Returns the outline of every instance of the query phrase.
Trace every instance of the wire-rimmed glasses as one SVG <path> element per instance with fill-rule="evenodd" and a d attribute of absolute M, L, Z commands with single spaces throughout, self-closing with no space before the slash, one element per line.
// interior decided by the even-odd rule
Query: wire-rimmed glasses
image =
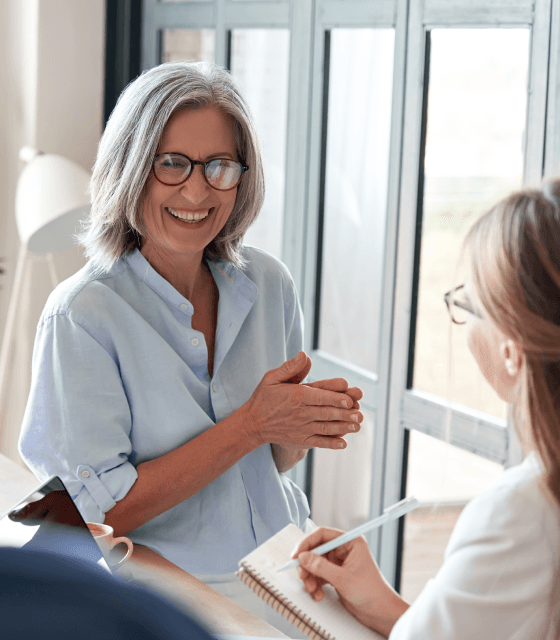
<path fill-rule="evenodd" d="M 444 294 L 444 299 L 452 321 L 457 324 L 465 324 L 467 320 L 467 314 L 469 313 L 481 318 L 483 317 L 473 307 L 464 289 L 465 285 L 461 284 Z"/>
<path fill-rule="evenodd" d="M 205 162 L 192 160 L 183 154 L 173 152 L 156 155 L 153 164 L 154 175 L 158 181 L 167 186 L 177 186 L 183 183 L 192 175 L 195 165 L 202 165 L 203 175 L 206 181 L 212 188 L 222 191 L 232 190 L 241 182 L 243 175 L 249 168 L 234 160 L 225 158 L 215 158 Z"/>

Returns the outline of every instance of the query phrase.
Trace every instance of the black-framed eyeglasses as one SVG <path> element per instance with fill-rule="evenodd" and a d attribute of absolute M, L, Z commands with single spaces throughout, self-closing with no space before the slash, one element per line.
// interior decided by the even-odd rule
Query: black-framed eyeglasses
<path fill-rule="evenodd" d="M 236 161 L 225 158 L 217 158 L 204 162 L 192 160 L 183 154 L 173 152 L 157 155 L 154 160 L 153 165 L 154 176 L 163 184 L 169 186 L 177 186 L 183 183 L 192 175 L 195 165 L 202 165 L 203 175 L 206 181 L 212 188 L 222 191 L 232 190 L 241 182 L 243 175 L 249 168 Z"/>
<path fill-rule="evenodd" d="M 457 324 L 465 324 L 467 320 L 467 314 L 469 313 L 482 319 L 483 316 L 474 309 L 464 290 L 465 285 L 461 284 L 448 292 L 444 294 L 444 300 L 447 306 L 452 321 Z"/>

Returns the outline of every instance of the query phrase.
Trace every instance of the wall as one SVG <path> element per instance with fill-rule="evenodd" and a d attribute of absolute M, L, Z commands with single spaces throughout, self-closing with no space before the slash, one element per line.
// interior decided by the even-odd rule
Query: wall
<path fill-rule="evenodd" d="M 19 147 L 29 145 L 46 152 L 61 154 L 91 171 L 102 127 L 104 63 L 105 0 L 2 0 L 2 19 L 0 25 L 0 159 L 0 255 L 5 257 L 0 296 L 0 336 L 4 328 L 19 244 L 14 215 L 14 201 L 17 179 L 23 165 L 18 158 Z M 14 356 L 10 369 L 9 386 L 5 402 L 0 408 L 0 452 L 19 462 L 17 440 L 30 384 L 31 354 L 36 324 L 52 286 L 42 258 L 30 256 L 24 282 L 24 293 L 18 311 Z M 54 256 L 59 279 L 67 278 L 85 263 L 78 247 Z"/>

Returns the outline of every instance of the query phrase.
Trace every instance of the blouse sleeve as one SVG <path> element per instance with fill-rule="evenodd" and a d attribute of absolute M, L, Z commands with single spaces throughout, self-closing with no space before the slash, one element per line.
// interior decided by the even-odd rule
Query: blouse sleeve
<path fill-rule="evenodd" d="M 107 511 L 125 496 L 137 478 L 136 469 L 129 460 L 132 450 L 130 437 L 131 425 L 131 413 L 119 371 L 118 357 L 110 353 L 84 328 L 64 314 L 55 314 L 42 322 L 38 327 L 33 354 L 31 389 L 24 417 L 19 443 L 20 454 L 37 476 L 45 478 L 57 474 L 65 484 L 86 521 L 103 522 Z"/>
<path fill-rule="evenodd" d="M 303 320 L 303 314 L 296 290 L 295 284 L 287 269 L 284 275 L 286 290 L 284 297 L 284 318 L 286 334 L 286 358 L 290 359 L 296 356 L 303 348 L 303 333 L 304 329 Z"/>
<path fill-rule="evenodd" d="M 549 622 L 551 590 L 557 562 L 550 539 L 551 526 L 546 507 L 542 507 L 545 498 L 530 500 L 524 493 L 501 488 L 497 491 L 487 491 L 469 503 L 461 515 L 448 545 L 443 566 L 434 579 L 429 581 L 421 594 L 393 628 L 390 640 L 450 639 L 457 640 L 509 640 L 531 638 L 547 638 L 546 631 Z"/>

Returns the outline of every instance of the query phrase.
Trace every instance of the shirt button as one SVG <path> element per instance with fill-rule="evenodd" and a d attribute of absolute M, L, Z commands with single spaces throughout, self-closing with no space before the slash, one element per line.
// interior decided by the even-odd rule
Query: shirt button
<path fill-rule="evenodd" d="M 217 392 L 218 388 L 217 389 L 217 385 L 213 384 L 212 387 L 213 391 L 216 392 Z"/>
<path fill-rule="evenodd" d="M 87 470 L 85 470 L 81 472 L 82 477 L 86 478 L 90 477 L 90 472 Z"/>
<path fill-rule="evenodd" d="M 199 340 L 197 338 L 193 338 L 191 341 L 191 343 L 193 346 L 197 346 L 199 344 Z"/>
<path fill-rule="evenodd" d="M 188 311 L 189 308 L 187 304 L 183 303 L 179 306 L 180 310 L 184 312 Z"/>

